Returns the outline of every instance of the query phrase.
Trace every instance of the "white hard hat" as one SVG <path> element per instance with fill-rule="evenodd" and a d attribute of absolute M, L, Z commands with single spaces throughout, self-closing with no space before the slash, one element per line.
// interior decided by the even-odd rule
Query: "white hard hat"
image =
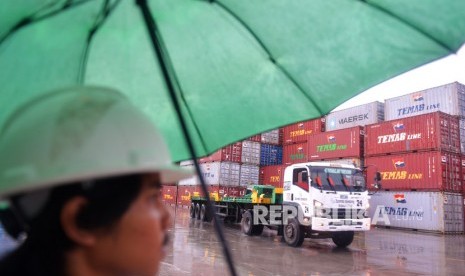
<path fill-rule="evenodd" d="M 127 174 L 159 172 L 163 183 L 174 183 L 181 179 L 192 176 L 194 172 L 173 165 L 166 145 L 153 123 L 122 94 L 111 89 L 99 87 L 76 87 L 46 94 L 34 99 L 15 111 L 5 123 L 0 132 L 0 198 L 15 194 L 75 182 Z"/>

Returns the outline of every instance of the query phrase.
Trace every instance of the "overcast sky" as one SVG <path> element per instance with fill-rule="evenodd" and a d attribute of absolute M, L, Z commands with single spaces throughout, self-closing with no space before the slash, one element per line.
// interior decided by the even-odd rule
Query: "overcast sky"
<path fill-rule="evenodd" d="M 427 88 L 438 86 L 456 81 L 465 84 L 465 45 L 463 45 L 456 55 L 452 55 L 420 67 L 380 84 L 362 93 L 346 102 L 335 109 L 338 110 L 355 106 L 375 101 L 379 101 L 383 102 L 386 99 L 426 89 Z"/>

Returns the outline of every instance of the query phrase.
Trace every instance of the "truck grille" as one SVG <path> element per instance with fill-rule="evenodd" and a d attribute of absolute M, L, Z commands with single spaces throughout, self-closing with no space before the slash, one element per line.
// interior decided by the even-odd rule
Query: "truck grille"
<path fill-rule="evenodd" d="M 353 209 L 337 208 L 333 209 L 325 208 L 320 208 L 316 210 L 316 217 L 320 217 L 332 219 L 361 219 L 367 217 L 366 215 L 366 211 L 363 209 Z"/>

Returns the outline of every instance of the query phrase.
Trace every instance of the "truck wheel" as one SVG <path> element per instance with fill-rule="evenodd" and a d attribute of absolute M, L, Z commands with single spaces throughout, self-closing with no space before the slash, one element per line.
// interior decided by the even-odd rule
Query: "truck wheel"
<path fill-rule="evenodd" d="M 200 205 L 198 202 L 195 206 L 195 217 L 196 219 L 200 219 Z"/>
<path fill-rule="evenodd" d="M 212 219 L 212 217 L 210 213 L 207 208 L 206 204 L 202 204 L 200 211 L 200 219 L 201 221 L 210 222 Z"/>
<path fill-rule="evenodd" d="M 191 218 L 195 218 L 195 203 L 191 203 L 190 210 L 190 216 Z"/>
<path fill-rule="evenodd" d="M 334 243 L 335 243 L 337 247 L 344 248 L 350 245 L 352 242 L 354 238 L 354 232 L 352 231 L 345 231 L 343 232 L 337 232 L 333 234 L 332 239 Z"/>
<path fill-rule="evenodd" d="M 284 226 L 283 232 L 283 236 L 285 241 L 289 246 L 296 247 L 300 247 L 302 244 L 304 240 L 304 232 L 302 228 L 299 224 L 297 220 L 293 218 L 288 220 L 288 224 Z"/>
<path fill-rule="evenodd" d="M 248 210 L 242 214 L 241 227 L 244 234 L 251 236 L 255 235 L 259 235 L 262 233 L 264 225 L 260 224 L 254 224 L 253 221 L 253 212 L 250 210 Z"/>

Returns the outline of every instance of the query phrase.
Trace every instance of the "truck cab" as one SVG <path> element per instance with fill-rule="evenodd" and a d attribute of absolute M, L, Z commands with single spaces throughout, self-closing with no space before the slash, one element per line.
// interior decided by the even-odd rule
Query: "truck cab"
<path fill-rule="evenodd" d="M 283 238 L 290 246 L 300 246 L 305 237 L 318 238 L 332 238 L 336 246 L 346 247 L 353 241 L 354 231 L 366 231 L 370 229 L 370 220 L 367 216 L 368 202 L 369 197 L 363 171 L 351 165 L 333 164 L 329 162 L 310 162 L 291 165 L 285 168 L 284 177 L 283 206 L 292 212 L 283 213 Z"/>

